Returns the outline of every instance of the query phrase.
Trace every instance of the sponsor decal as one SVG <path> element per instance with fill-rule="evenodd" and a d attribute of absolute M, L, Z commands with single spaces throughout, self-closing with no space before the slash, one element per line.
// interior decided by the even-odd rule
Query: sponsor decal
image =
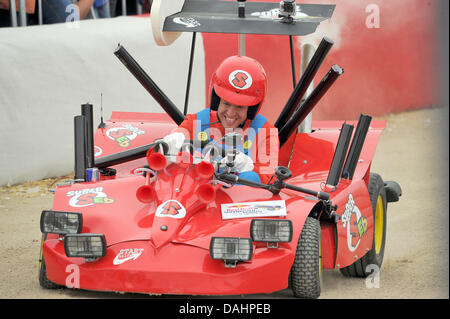
<path fill-rule="evenodd" d="M 187 17 L 175 17 L 177 18 L 173 18 L 173 22 L 175 23 L 184 25 L 187 28 L 192 28 L 197 27 L 202 25 L 199 22 L 193 18 Z"/>
<path fill-rule="evenodd" d="M 135 248 L 133 249 L 121 249 L 114 259 L 113 262 L 114 265 L 118 265 L 131 260 L 135 260 L 141 255 L 144 250 L 143 248 Z"/>
<path fill-rule="evenodd" d="M 145 134 L 145 131 L 143 131 L 131 125 L 125 124 L 124 126 L 111 128 L 106 131 L 106 135 L 111 139 L 117 142 L 120 147 L 124 147 L 125 148 L 131 146 L 130 142 L 134 139 L 139 135 Z"/>
<path fill-rule="evenodd" d="M 222 220 L 239 218 L 258 217 L 281 216 L 286 216 L 286 208 L 284 200 L 280 200 L 276 201 L 251 202 L 243 203 L 221 204 Z"/>
<path fill-rule="evenodd" d="M 276 8 L 268 11 L 259 12 L 255 12 L 251 13 L 252 16 L 264 19 L 280 19 L 280 9 Z M 296 14 L 292 17 L 295 19 L 310 18 L 314 18 L 303 12 L 301 12 L 300 6 L 296 4 Z"/>
<path fill-rule="evenodd" d="M 181 219 L 179 218 L 184 218 L 186 215 L 186 211 L 182 204 L 176 200 L 169 200 L 159 205 L 156 211 L 156 216 L 161 217 L 167 217 Z"/>
<path fill-rule="evenodd" d="M 101 155 L 103 151 L 102 150 L 100 147 L 94 145 L 94 157 L 97 157 Z"/>
<path fill-rule="evenodd" d="M 245 141 L 243 147 L 245 148 L 243 149 L 247 149 L 251 148 L 252 144 L 252 141 L 250 140 L 246 140 L 248 141 Z"/>
<path fill-rule="evenodd" d="M 368 222 L 366 217 L 362 216 L 360 210 L 356 205 L 354 200 L 352 194 L 349 194 L 348 200 L 345 206 L 345 210 L 342 216 L 342 220 L 343 228 L 347 230 L 347 241 L 348 247 L 351 252 L 355 251 L 359 245 L 361 238 L 366 234 L 368 227 Z"/>
<path fill-rule="evenodd" d="M 83 207 L 90 206 L 96 204 L 109 204 L 114 203 L 114 199 L 108 197 L 103 191 L 103 187 L 99 187 L 95 188 L 92 188 L 66 192 L 66 197 L 71 197 L 69 201 L 69 205 L 73 207 Z"/>
<path fill-rule="evenodd" d="M 251 75 L 247 72 L 242 70 L 236 70 L 232 72 L 231 72 L 229 76 L 229 81 L 232 86 L 237 89 L 241 90 L 245 90 L 251 87 L 252 83 L 252 79 Z"/>

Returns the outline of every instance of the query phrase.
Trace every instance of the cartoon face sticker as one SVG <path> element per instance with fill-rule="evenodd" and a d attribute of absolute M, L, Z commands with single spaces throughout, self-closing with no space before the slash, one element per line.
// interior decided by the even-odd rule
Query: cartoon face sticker
<path fill-rule="evenodd" d="M 114 203 L 114 199 L 108 197 L 103 191 L 103 187 L 98 187 L 96 188 L 86 189 L 74 191 L 69 191 L 66 195 L 67 197 L 71 197 L 69 201 L 69 205 L 73 207 L 84 207 L 93 205 L 98 204 L 109 204 Z"/>
<path fill-rule="evenodd" d="M 125 148 L 131 146 L 130 142 L 134 139 L 139 135 L 145 134 L 145 132 L 131 125 L 125 125 L 118 127 L 114 127 L 107 130 L 106 135 L 111 139 L 117 142 L 120 147 L 124 147 Z"/>
<path fill-rule="evenodd" d="M 348 200 L 345 206 L 345 210 L 342 216 L 342 222 L 343 226 L 346 230 L 347 236 L 347 241 L 348 247 L 351 252 L 355 251 L 359 245 L 361 238 L 366 234 L 368 227 L 368 222 L 366 217 L 362 216 L 360 210 L 356 205 L 354 200 L 352 194 L 349 194 Z"/>
<path fill-rule="evenodd" d="M 203 141 L 207 141 L 208 137 L 208 134 L 206 132 L 202 131 L 200 132 L 199 132 L 197 136 L 198 140 Z"/>
<path fill-rule="evenodd" d="M 94 157 L 98 157 L 98 156 L 102 155 L 103 151 L 99 146 L 94 145 Z"/>

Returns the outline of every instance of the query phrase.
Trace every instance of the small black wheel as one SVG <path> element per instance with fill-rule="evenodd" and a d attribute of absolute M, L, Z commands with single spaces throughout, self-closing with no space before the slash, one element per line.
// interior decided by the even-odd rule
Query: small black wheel
<path fill-rule="evenodd" d="M 61 286 L 56 284 L 50 281 L 47 277 L 46 266 L 45 261 L 43 257 L 43 252 L 42 250 L 43 244 L 47 236 L 48 235 L 44 233 L 42 237 L 40 254 L 39 265 L 39 280 L 40 286 L 46 289 L 55 289 L 63 287 Z"/>
<path fill-rule="evenodd" d="M 343 275 L 349 277 L 360 277 L 364 278 L 370 275 L 372 272 L 373 267 L 368 267 L 369 265 L 373 265 L 380 269 L 383 260 L 386 236 L 386 217 L 387 209 L 386 192 L 384 187 L 384 183 L 380 175 L 375 173 L 370 173 L 369 180 L 369 185 L 368 189 L 372 206 L 374 225 L 373 242 L 372 249 L 360 259 L 356 261 L 352 264 L 340 270 Z"/>
<path fill-rule="evenodd" d="M 313 218 L 309 217 L 306 220 L 298 242 L 294 263 L 291 269 L 289 281 L 290 285 L 295 297 L 312 299 L 320 297 L 322 282 L 322 255 L 321 230 L 319 221 Z"/>

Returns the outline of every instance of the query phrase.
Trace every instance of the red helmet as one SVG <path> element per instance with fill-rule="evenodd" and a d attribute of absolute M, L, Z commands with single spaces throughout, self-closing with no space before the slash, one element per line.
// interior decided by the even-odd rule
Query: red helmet
<path fill-rule="evenodd" d="M 210 109 L 216 111 L 221 99 L 233 104 L 243 106 L 248 106 L 247 119 L 253 119 L 256 115 L 264 99 L 266 92 L 266 85 L 267 79 L 265 71 L 260 63 L 250 57 L 242 56 L 232 56 L 225 59 L 219 66 L 213 75 L 210 86 L 211 92 L 211 102 Z"/>

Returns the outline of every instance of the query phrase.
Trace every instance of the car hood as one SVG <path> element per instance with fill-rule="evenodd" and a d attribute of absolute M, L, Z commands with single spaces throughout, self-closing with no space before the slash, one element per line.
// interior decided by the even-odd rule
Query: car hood
<path fill-rule="evenodd" d="M 78 212 L 82 213 L 83 219 L 82 233 L 91 233 L 104 234 L 108 246 L 122 242 L 140 240 L 151 240 L 156 248 L 162 246 L 169 242 L 192 245 L 208 250 L 211 236 L 250 237 L 250 223 L 252 218 L 259 217 L 254 214 L 249 217 L 242 215 L 236 215 L 224 218 L 221 204 L 244 205 L 251 203 L 265 207 L 267 212 L 265 216 L 276 218 L 286 218 L 277 216 L 280 203 L 286 207 L 287 218 L 294 219 L 299 219 L 303 221 L 296 223 L 294 227 L 301 227 L 306 217 L 318 200 L 289 191 L 274 195 L 266 190 L 237 185 L 227 189 L 221 187 L 217 190 L 215 200 L 207 204 L 197 200 L 193 194 L 186 200 L 186 194 L 181 197 L 176 190 L 172 191 L 166 191 L 164 196 L 151 203 L 142 203 L 136 197 L 136 190 L 146 182 L 142 176 L 132 176 L 118 180 L 107 180 L 94 183 L 82 183 L 69 186 L 59 187 L 55 190 L 54 210 Z M 166 202 L 172 200 L 179 202 L 184 210 L 184 216 L 177 218 L 172 215 L 162 215 L 158 213 Z"/>

